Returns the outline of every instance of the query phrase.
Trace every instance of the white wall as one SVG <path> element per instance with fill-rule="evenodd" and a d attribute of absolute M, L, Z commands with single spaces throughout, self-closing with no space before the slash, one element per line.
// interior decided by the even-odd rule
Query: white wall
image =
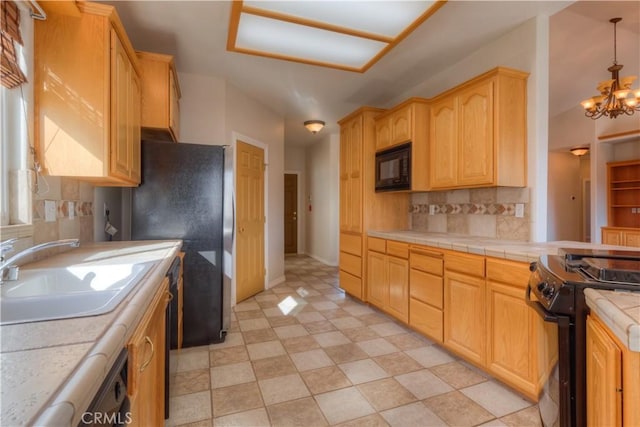
<path fill-rule="evenodd" d="M 595 131 L 596 127 L 596 121 L 587 118 L 584 114 L 584 110 L 579 104 L 563 113 L 549 119 L 549 151 L 558 151 L 563 150 L 568 152 L 570 148 L 578 146 L 590 146 L 596 139 Z"/>
<path fill-rule="evenodd" d="M 285 163 L 285 174 L 290 173 L 296 173 L 298 176 L 298 197 L 297 216 L 298 226 L 297 235 L 298 239 L 297 244 L 298 253 L 305 253 L 306 237 L 305 215 L 306 209 L 306 151 L 305 147 L 292 146 L 288 145 L 284 149 Z"/>
<path fill-rule="evenodd" d="M 284 133 L 284 119 L 262 104 L 244 94 L 237 88 L 227 83 L 226 90 L 225 105 L 226 117 L 224 141 L 228 144 L 235 144 L 235 139 L 240 138 L 248 143 L 257 142 L 266 145 L 267 165 L 265 175 L 266 190 L 265 195 L 265 211 L 267 218 L 265 230 L 266 250 L 265 266 L 267 270 L 267 287 L 273 286 L 284 281 Z"/>
<path fill-rule="evenodd" d="M 228 144 L 228 139 L 225 138 L 226 110 L 226 84 L 224 80 L 216 77 L 185 73 L 179 73 L 179 82 L 181 90 L 180 109 L 180 124 L 179 141 L 183 142 L 213 145 L 221 145 Z"/>
<path fill-rule="evenodd" d="M 338 265 L 339 229 L 339 134 L 330 134 L 306 149 L 306 172 L 307 176 L 306 195 L 307 205 L 311 205 L 312 211 L 306 210 L 306 254 L 329 265 Z"/>
<path fill-rule="evenodd" d="M 547 230 L 547 167 L 548 145 L 548 96 L 549 18 L 545 16 L 538 16 L 522 24 L 509 33 L 477 50 L 472 54 L 446 70 L 432 76 L 416 87 L 398 96 L 395 100 L 394 104 L 411 96 L 432 97 L 454 86 L 472 78 L 499 65 L 518 69 L 529 72 L 527 97 L 528 145 L 528 185 L 531 189 L 531 241 L 545 241 Z"/>

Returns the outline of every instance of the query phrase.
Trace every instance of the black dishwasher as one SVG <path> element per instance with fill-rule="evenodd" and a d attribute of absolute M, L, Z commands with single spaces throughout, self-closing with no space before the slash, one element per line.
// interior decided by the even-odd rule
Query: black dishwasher
<path fill-rule="evenodd" d="M 131 422 L 130 413 L 130 404 L 127 394 L 127 366 L 128 352 L 126 348 L 122 350 L 86 411 L 83 412 L 78 426 L 125 426 Z"/>
<path fill-rule="evenodd" d="M 166 314 L 166 329 L 165 360 L 165 419 L 169 419 L 169 402 L 170 380 L 170 349 L 177 349 L 178 333 L 178 284 L 181 266 L 181 261 L 179 257 L 176 257 L 167 273 L 169 280 L 169 291 L 171 295 L 171 299 L 167 307 Z"/>

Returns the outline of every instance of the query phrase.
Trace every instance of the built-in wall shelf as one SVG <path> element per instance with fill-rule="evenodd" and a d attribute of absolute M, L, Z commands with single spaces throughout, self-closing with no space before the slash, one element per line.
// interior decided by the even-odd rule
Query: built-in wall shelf
<path fill-rule="evenodd" d="M 635 160 L 607 163 L 608 199 L 608 227 L 640 227 L 640 159 Z"/>

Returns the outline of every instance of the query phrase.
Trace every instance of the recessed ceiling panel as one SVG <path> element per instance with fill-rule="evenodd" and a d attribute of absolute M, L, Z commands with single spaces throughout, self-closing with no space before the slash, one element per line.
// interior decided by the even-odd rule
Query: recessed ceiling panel
<path fill-rule="evenodd" d="M 436 1 L 417 1 L 412 1 L 244 1 L 246 6 L 328 24 L 373 34 L 377 34 L 393 38 L 398 35 L 433 5 Z"/>
<path fill-rule="evenodd" d="M 360 38 L 334 32 L 248 14 L 242 14 L 238 28 L 236 43 L 237 48 L 264 52 L 267 56 L 269 54 L 303 59 L 309 61 L 343 65 L 347 67 L 359 68 L 365 65 L 370 59 L 388 45 L 388 44 L 368 39 Z"/>
<path fill-rule="evenodd" d="M 445 4 L 447 0 L 381 1 L 246 1 L 234 0 L 232 6 L 227 45 L 227 50 L 243 53 L 330 67 L 351 71 L 364 72 Z"/>

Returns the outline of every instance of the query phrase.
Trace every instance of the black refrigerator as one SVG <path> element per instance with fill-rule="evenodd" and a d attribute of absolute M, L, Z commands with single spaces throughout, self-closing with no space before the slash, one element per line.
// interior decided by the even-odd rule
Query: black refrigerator
<path fill-rule="evenodd" d="M 233 218 L 229 218 L 233 201 L 228 193 L 232 185 L 232 171 L 228 170 L 232 162 L 225 158 L 225 147 L 219 146 L 157 141 L 142 141 L 142 177 L 140 186 L 132 190 L 131 209 L 131 240 L 146 240 L 179 239 L 183 240 L 184 264 L 183 347 L 191 347 L 224 341 L 228 322 L 228 310 L 224 307 L 229 300 L 230 274 L 225 274 L 224 259 L 231 259 L 230 255 L 223 254 L 226 246 L 229 251 L 233 244 L 223 241 L 233 234 Z"/>

